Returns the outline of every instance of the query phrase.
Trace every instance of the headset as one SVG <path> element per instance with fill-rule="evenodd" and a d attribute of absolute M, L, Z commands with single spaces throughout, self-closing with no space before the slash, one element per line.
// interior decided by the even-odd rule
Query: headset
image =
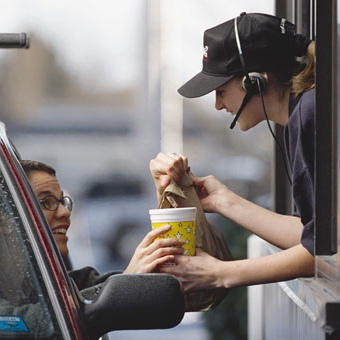
<path fill-rule="evenodd" d="M 263 92 L 266 88 L 267 84 L 267 81 L 260 72 L 248 72 L 247 69 L 244 58 L 238 31 L 237 21 L 238 17 L 234 18 L 234 27 L 236 42 L 238 50 L 240 62 L 243 70 L 244 76 L 242 80 L 242 87 L 246 93 L 244 97 L 240 107 L 235 117 L 230 126 L 230 129 L 233 129 L 238 119 L 244 108 L 249 101 L 252 96 L 256 95 L 260 95 L 263 109 L 270 132 L 273 137 L 275 141 L 278 145 L 282 155 L 287 177 L 291 186 L 292 182 L 288 169 L 287 161 L 281 144 L 275 135 L 271 127 L 268 116 L 266 110 L 263 96 Z"/>
<path fill-rule="evenodd" d="M 239 54 L 239 58 L 243 69 L 244 75 L 242 82 L 242 86 L 246 93 L 250 93 L 252 95 L 257 95 L 261 93 L 259 92 L 263 92 L 267 84 L 266 85 L 266 80 L 263 76 L 263 75 L 257 72 L 254 72 L 248 73 L 244 58 L 239 35 L 237 21 L 237 16 L 234 20 L 234 26 L 236 42 Z"/>
<path fill-rule="evenodd" d="M 230 126 L 230 129 L 233 129 L 238 119 L 244 108 L 249 101 L 252 96 L 261 94 L 265 89 L 267 85 L 267 82 L 263 75 L 257 72 L 248 72 L 245 62 L 242 49 L 239 35 L 237 22 L 238 16 L 234 20 L 234 27 L 236 42 L 238 50 L 240 62 L 243 70 L 244 76 L 242 80 L 242 87 L 246 93 L 241 105 L 233 121 Z"/>

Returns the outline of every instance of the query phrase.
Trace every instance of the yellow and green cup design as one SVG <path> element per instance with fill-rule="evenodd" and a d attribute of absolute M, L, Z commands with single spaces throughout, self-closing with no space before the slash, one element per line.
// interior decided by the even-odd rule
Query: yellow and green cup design
<path fill-rule="evenodd" d="M 184 239 L 185 243 L 181 246 L 184 250 L 184 255 L 190 256 L 194 256 L 196 252 L 195 225 L 196 213 L 197 207 L 187 207 L 185 208 L 154 209 L 149 210 L 152 228 L 153 229 L 166 225 L 170 225 L 171 227 L 169 231 L 156 239 L 163 238 L 177 238 Z"/>

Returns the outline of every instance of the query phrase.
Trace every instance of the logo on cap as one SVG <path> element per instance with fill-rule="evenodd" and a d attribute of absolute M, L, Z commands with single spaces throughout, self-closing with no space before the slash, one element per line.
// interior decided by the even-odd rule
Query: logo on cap
<path fill-rule="evenodd" d="M 281 34 L 285 34 L 285 24 L 286 20 L 287 19 L 283 18 L 281 20 L 280 26 L 281 30 Z"/>
<path fill-rule="evenodd" d="M 203 57 L 203 61 L 207 61 L 208 57 L 208 46 L 205 46 L 204 48 Z"/>

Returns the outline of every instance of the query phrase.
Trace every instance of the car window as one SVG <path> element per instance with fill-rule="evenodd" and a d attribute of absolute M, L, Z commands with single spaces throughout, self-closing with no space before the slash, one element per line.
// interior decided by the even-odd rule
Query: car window
<path fill-rule="evenodd" d="M 41 339 L 58 338 L 59 326 L 53 314 L 53 309 L 44 282 L 41 277 L 41 272 L 35 256 L 34 256 L 30 237 L 26 234 L 28 229 L 23 226 L 27 223 L 19 212 L 16 204 L 7 183 L 3 169 L 0 168 L 0 283 L 0 339 L 27 338 Z"/>

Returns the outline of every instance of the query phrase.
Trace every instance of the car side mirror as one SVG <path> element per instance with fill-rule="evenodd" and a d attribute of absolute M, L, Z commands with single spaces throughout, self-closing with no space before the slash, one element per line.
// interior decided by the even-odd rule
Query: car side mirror
<path fill-rule="evenodd" d="M 97 339 L 107 333 L 115 330 L 160 329 L 171 328 L 177 325 L 182 321 L 185 310 L 185 298 L 181 288 L 180 282 L 173 276 L 166 274 L 117 274 L 108 278 L 102 286 L 97 289 L 95 295 L 91 301 L 86 300 L 81 303 L 81 307 L 83 310 L 84 322 L 89 333 L 91 339 Z"/>

